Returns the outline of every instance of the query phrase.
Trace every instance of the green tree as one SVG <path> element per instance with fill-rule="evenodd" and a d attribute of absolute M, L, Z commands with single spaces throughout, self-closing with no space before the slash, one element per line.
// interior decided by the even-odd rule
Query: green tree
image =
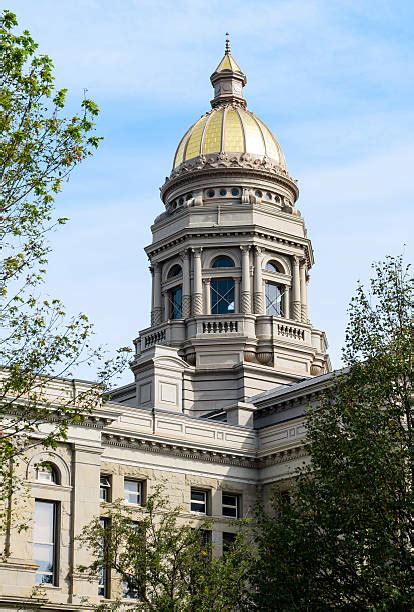
<path fill-rule="evenodd" d="M 15 467 L 16 458 L 23 458 L 26 450 L 34 444 L 42 444 L 44 448 L 52 448 L 65 436 L 69 424 L 79 422 L 98 400 L 104 385 L 123 363 L 122 351 L 115 360 L 103 361 L 101 351 L 93 348 L 90 341 L 92 326 L 85 315 L 68 316 L 60 300 L 41 298 L 41 284 L 44 278 L 49 250 L 48 235 L 53 228 L 66 222 L 65 218 L 55 216 L 54 198 L 73 169 L 94 151 L 100 140 L 95 134 L 93 122 L 98 113 L 97 105 L 87 98 L 82 101 L 79 113 L 69 117 L 64 115 L 66 89 L 55 89 L 52 62 L 48 56 L 35 53 L 38 46 L 27 31 L 19 32 L 16 16 L 5 9 L 0 16 L 0 241 L 1 246 L 0 287 L 2 299 L 0 310 L 1 333 L 0 340 L 0 514 L 0 528 L 10 524 L 10 498 L 19 481 Z M 100 356 L 98 383 L 68 401 L 67 385 L 60 383 L 62 376 L 70 376 L 72 368 L 83 361 L 93 363 Z M 39 438 L 39 426 L 46 421 L 55 425 Z M 54 399 L 50 394 L 51 385 L 54 389 Z"/>
<path fill-rule="evenodd" d="M 331 385 L 316 408 L 309 408 L 307 419 L 307 442 L 311 463 L 300 470 L 290 489 L 289 497 L 281 491 L 275 491 L 271 511 L 259 511 L 257 525 L 258 559 L 252 580 L 255 586 L 254 605 L 261 610 L 410 610 L 414 609 L 413 552 L 413 371 L 412 367 L 414 283 L 402 259 L 388 257 L 384 262 L 373 264 L 374 274 L 368 291 L 360 284 L 350 305 L 345 347 L 343 353 L 347 368 L 332 378 Z"/>
<path fill-rule="evenodd" d="M 126 604 L 120 600 L 127 590 L 136 597 L 136 604 L 131 600 L 132 610 L 174 612 L 219 612 L 233 610 L 246 599 L 246 578 L 251 556 L 249 546 L 245 543 L 243 533 L 239 533 L 230 549 L 221 558 L 212 558 L 213 547 L 207 536 L 211 533 L 212 523 L 207 520 L 189 521 L 180 517 L 180 508 L 170 506 L 164 495 L 161 487 L 157 487 L 144 506 L 137 511 L 126 506 L 120 501 L 115 502 L 107 513 L 105 522 L 98 517 L 82 531 L 80 540 L 91 553 L 94 560 L 90 566 L 78 569 L 95 580 L 104 567 L 112 571 L 112 578 L 117 577 L 119 583 L 118 598 L 114 592 L 111 596 L 115 600 L 95 607 L 99 611 L 120 610 Z"/>

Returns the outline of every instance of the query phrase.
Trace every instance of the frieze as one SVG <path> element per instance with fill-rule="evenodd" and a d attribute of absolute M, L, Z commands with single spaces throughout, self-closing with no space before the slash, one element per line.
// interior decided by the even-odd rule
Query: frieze
<path fill-rule="evenodd" d="M 284 463 L 308 455 L 302 444 L 301 446 L 274 452 L 267 456 L 258 458 L 256 455 L 243 456 L 224 451 L 208 449 L 203 449 L 158 441 L 113 434 L 103 434 L 102 439 L 102 445 L 141 450 L 145 452 L 168 455 L 186 459 L 257 469 L 281 463 Z"/>

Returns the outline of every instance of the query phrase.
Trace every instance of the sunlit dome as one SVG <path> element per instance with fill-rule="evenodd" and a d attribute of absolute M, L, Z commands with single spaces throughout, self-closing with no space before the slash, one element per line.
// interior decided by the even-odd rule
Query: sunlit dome
<path fill-rule="evenodd" d="M 186 132 L 177 149 L 174 160 L 174 170 L 182 163 L 202 155 L 223 153 L 232 154 L 248 154 L 261 157 L 268 157 L 285 170 L 286 164 L 283 153 L 279 144 L 269 129 L 256 115 L 240 106 L 236 106 L 231 103 L 227 103 L 214 108 L 200 119 Z"/>
<path fill-rule="evenodd" d="M 246 154 L 258 158 L 267 158 L 286 172 L 286 163 L 281 147 L 268 127 L 254 114 L 246 109 L 246 102 L 243 96 L 243 87 L 248 81 L 231 54 L 229 42 L 227 39 L 225 55 L 210 78 L 216 94 L 211 102 L 213 108 L 190 127 L 179 143 L 174 159 L 173 171 L 182 164 L 198 157 L 221 154 L 236 155 Z"/>

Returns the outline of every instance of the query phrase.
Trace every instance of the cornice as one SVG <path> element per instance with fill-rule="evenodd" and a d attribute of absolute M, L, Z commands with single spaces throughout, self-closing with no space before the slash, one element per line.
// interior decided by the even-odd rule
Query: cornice
<path fill-rule="evenodd" d="M 237 238 L 241 236 L 245 237 L 266 239 L 276 243 L 283 244 L 296 248 L 309 250 L 309 244 L 310 242 L 308 238 L 293 238 L 287 234 L 285 238 L 283 235 L 277 235 L 264 228 L 249 230 L 244 229 L 232 230 L 222 227 L 203 229 L 205 228 L 185 228 L 160 244 L 145 246 L 145 251 L 150 258 L 177 245 L 182 245 L 189 240 L 199 239 L 214 238 L 225 236 Z M 309 254 L 307 254 L 307 260 L 309 264 L 313 263 Z"/>
<path fill-rule="evenodd" d="M 259 457 L 255 454 L 243 455 L 224 450 L 207 448 L 201 448 L 194 445 L 183 445 L 165 441 L 149 440 L 142 437 L 136 437 L 114 434 L 104 433 L 102 436 L 102 442 L 103 446 L 134 449 L 156 454 L 163 454 L 179 458 L 226 465 L 255 469 L 259 469 L 272 465 L 287 462 L 302 456 L 306 456 L 306 451 L 303 450 L 303 445 L 270 453 L 270 454 L 263 457 Z"/>
<path fill-rule="evenodd" d="M 266 178 L 273 182 L 276 180 L 290 189 L 294 194 L 296 201 L 299 196 L 299 190 L 295 181 L 283 168 L 273 162 L 270 158 L 246 154 L 233 154 L 221 153 L 217 154 L 204 156 L 199 156 L 182 164 L 172 172 L 160 189 L 162 199 L 164 200 L 170 190 L 181 185 L 203 177 L 215 176 L 224 172 L 227 176 L 238 174 L 242 171 L 244 175 L 252 176 L 261 179 Z"/>

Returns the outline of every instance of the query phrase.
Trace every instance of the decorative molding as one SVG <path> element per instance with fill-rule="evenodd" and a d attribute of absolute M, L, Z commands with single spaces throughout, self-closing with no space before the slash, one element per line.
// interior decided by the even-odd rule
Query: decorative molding
<path fill-rule="evenodd" d="M 104 433 L 102 436 L 102 442 L 103 446 L 111 446 L 115 447 L 136 449 L 151 453 L 160 454 L 165 454 L 183 459 L 196 460 L 211 463 L 215 463 L 257 469 L 291 461 L 301 457 L 306 457 L 308 453 L 301 442 L 298 446 L 270 453 L 264 457 L 258 457 L 255 455 L 240 455 L 223 450 L 204 449 L 187 445 L 183 446 L 177 444 L 160 441 L 150 440 L 123 435 Z"/>

